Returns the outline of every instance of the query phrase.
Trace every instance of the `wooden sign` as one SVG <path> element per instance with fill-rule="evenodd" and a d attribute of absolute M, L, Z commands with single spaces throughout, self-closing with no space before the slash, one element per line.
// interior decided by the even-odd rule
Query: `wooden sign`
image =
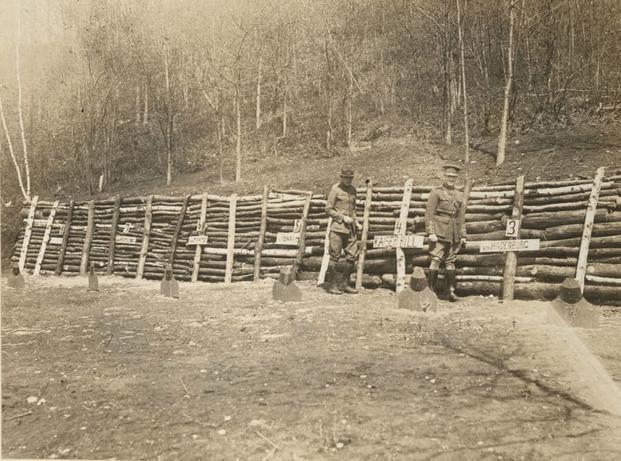
<path fill-rule="evenodd" d="M 62 244 L 63 238 L 61 237 L 51 237 L 49 243 L 53 245 L 56 244 Z"/>
<path fill-rule="evenodd" d="M 420 235 L 409 234 L 404 236 L 394 235 L 378 235 L 374 236 L 373 245 L 374 248 L 423 248 L 424 240 L 424 236 Z"/>
<path fill-rule="evenodd" d="M 484 241 L 475 242 L 480 245 L 480 253 L 493 252 L 537 251 L 540 247 L 540 239 L 524 239 L 520 240 L 515 240 Z"/>
<path fill-rule="evenodd" d="M 117 235 L 115 239 L 115 241 L 118 245 L 118 243 L 125 244 L 136 244 L 136 237 L 134 236 L 127 236 Z"/>
<path fill-rule="evenodd" d="M 509 237 L 513 237 L 515 238 L 519 236 L 519 232 L 521 225 L 521 223 L 519 219 L 509 219 L 507 220 L 506 231 L 505 236 Z"/>
<path fill-rule="evenodd" d="M 277 235 L 276 243 L 282 245 L 286 245 L 297 246 L 299 243 L 300 233 L 292 233 L 278 232 Z"/>
<path fill-rule="evenodd" d="M 33 225 L 36 227 L 43 227 L 47 226 L 48 219 L 34 219 L 33 221 Z"/>
<path fill-rule="evenodd" d="M 190 235 L 186 245 L 206 245 L 208 242 L 208 236 L 204 235 L 192 235 L 191 237 Z"/>

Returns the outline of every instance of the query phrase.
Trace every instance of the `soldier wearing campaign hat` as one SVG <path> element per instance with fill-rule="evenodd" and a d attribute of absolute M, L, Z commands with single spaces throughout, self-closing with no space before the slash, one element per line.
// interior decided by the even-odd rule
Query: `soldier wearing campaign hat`
<path fill-rule="evenodd" d="M 344 293 L 354 294 L 358 291 L 349 286 L 349 279 L 359 254 L 358 230 L 359 225 L 357 221 L 355 210 L 356 202 L 356 189 L 352 184 L 354 173 L 353 167 L 345 166 L 341 169 L 340 182 L 332 187 L 328 195 L 326 207 L 326 213 L 332 220 L 329 235 L 329 251 L 330 259 L 327 274 L 328 292 L 332 294 L 340 294 Z"/>
<path fill-rule="evenodd" d="M 442 186 L 433 189 L 430 193 L 426 208 L 425 221 L 429 241 L 431 261 L 429 272 L 429 286 L 433 290 L 442 261 L 445 261 L 447 278 L 449 287 L 449 301 L 455 301 L 459 299 L 455 293 L 456 286 L 455 263 L 458 251 L 465 244 L 466 238 L 464 197 L 462 192 L 456 189 L 455 184 L 461 168 L 454 164 L 447 164 L 443 166 L 444 174 L 444 181 Z"/>

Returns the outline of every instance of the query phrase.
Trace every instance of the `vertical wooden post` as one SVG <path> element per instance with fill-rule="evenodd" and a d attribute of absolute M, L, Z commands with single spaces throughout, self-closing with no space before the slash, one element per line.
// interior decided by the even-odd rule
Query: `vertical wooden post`
<path fill-rule="evenodd" d="M 34 196 L 31 201 L 30 209 L 28 215 L 27 222 L 21 249 L 19 263 L 19 267 L 20 273 L 24 271 L 28 248 L 30 239 L 38 200 L 38 196 Z"/>
<path fill-rule="evenodd" d="M 232 194 L 230 198 L 229 213 L 229 226 L 228 231 L 227 252 L 224 283 L 231 283 L 234 260 L 235 239 L 236 219 L 236 210 L 237 194 Z"/>
<path fill-rule="evenodd" d="M 116 241 L 116 236 L 119 218 L 120 214 L 121 198 L 120 196 L 115 199 L 113 210 L 113 214 L 111 226 L 110 240 L 107 270 L 107 275 L 111 275 L 113 273 L 114 263 L 114 257 Z"/>
<path fill-rule="evenodd" d="M 138 264 L 136 278 L 141 279 L 143 278 L 144 268 L 146 260 L 148 249 L 150 230 L 152 218 L 152 209 L 153 195 L 148 196 L 145 208 L 145 214 L 143 234 L 142 244 Z"/>
<path fill-rule="evenodd" d="M 328 267 L 330 261 L 329 248 L 329 238 L 330 230 L 332 222 L 332 218 L 329 216 L 327 224 L 325 237 L 324 242 L 324 252 L 321 266 L 318 278 L 317 285 L 320 285 L 324 283 Z"/>
<path fill-rule="evenodd" d="M 413 183 L 413 179 L 408 179 L 405 184 L 398 225 L 399 226 L 395 233 L 400 239 L 406 235 L 407 227 L 407 223 Z M 405 288 L 406 268 L 405 254 L 402 248 L 399 245 L 396 249 L 397 277 L 396 288 L 396 292 L 399 293 Z"/>
<path fill-rule="evenodd" d="M 366 183 L 367 185 L 363 218 L 363 225 L 360 245 L 360 252 L 357 265 L 355 288 L 359 290 L 362 286 L 362 282 L 364 266 L 366 255 L 369 226 L 369 218 L 372 199 L 372 193 L 373 183 L 371 179 L 367 179 Z"/>
<path fill-rule="evenodd" d="M 255 246 L 254 257 L 254 269 L 253 280 L 258 281 L 260 277 L 260 273 L 262 253 L 267 225 L 267 210 L 269 194 L 269 186 L 265 185 L 263 189 L 260 230 L 258 240 Z"/>
<path fill-rule="evenodd" d="M 197 231 L 200 236 L 205 232 L 205 220 L 207 217 L 207 191 L 203 195 L 201 202 L 201 213 L 198 219 L 198 224 Z M 196 250 L 194 250 L 194 263 L 192 269 L 192 282 L 196 282 L 198 279 L 198 272 L 201 266 L 201 254 L 203 253 L 203 249 L 202 245 L 196 245 Z"/>
<path fill-rule="evenodd" d="M 59 201 L 55 201 L 50 212 L 47 223 L 46 228 L 41 245 L 35 266 L 34 271 L 34 275 L 39 275 L 41 269 L 41 265 L 43 261 L 45 255 L 47 244 L 49 240 L 55 216 L 57 209 L 59 205 Z"/>
<path fill-rule="evenodd" d="M 596 209 L 602 182 L 605 171 L 605 167 L 600 167 L 597 171 L 593 184 L 586 213 L 577 265 L 576 274 L 576 278 L 580 285 L 582 291 L 584 291 L 584 287 L 590 242 Z"/>
<path fill-rule="evenodd" d="M 203 235 L 205 230 L 205 226 L 206 214 L 208 199 L 208 195 L 205 191 L 202 196 L 201 208 L 197 231 L 199 235 Z M 196 282 L 198 279 L 202 249 L 202 245 L 196 245 L 195 254 L 193 263 L 192 282 Z"/>
<path fill-rule="evenodd" d="M 515 252 L 507 252 L 505 258 L 505 265 L 503 275 L 502 301 L 511 300 L 514 298 L 514 287 L 517 262 L 517 256 Z M 512 219 L 518 220 L 518 226 L 514 239 L 519 239 L 520 237 L 521 223 L 524 200 L 524 191 L 525 177 L 522 175 L 517 178 L 514 193 L 514 200 L 512 212 Z"/>
<path fill-rule="evenodd" d="M 313 193 L 311 192 L 307 194 L 304 205 L 301 220 L 301 226 L 298 245 L 298 251 L 292 268 L 293 280 L 297 279 L 296 278 L 297 272 L 302 264 L 306 246 L 305 242 L 307 219 L 311 204 Z"/>
<path fill-rule="evenodd" d="M 61 274 L 67 247 L 72 221 L 74 202 L 75 201 L 71 200 L 68 205 L 67 218 L 63 235 L 63 238 L 57 263 L 55 272 L 56 276 Z"/>
<path fill-rule="evenodd" d="M 173 237 L 171 247 L 171 251 L 169 257 L 169 262 L 173 267 L 174 263 L 174 256 L 176 249 L 179 235 L 185 216 L 189 200 L 190 200 L 190 195 L 185 195 L 182 205 Z"/>
<path fill-rule="evenodd" d="M 92 241 L 94 224 L 94 216 L 95 200 L 89 201 L 87 226 L 85 238 L 83 247 L 82 254 L 80 269 L 80 275 L 85 275 L 88 270 L 89 255 Z"/>

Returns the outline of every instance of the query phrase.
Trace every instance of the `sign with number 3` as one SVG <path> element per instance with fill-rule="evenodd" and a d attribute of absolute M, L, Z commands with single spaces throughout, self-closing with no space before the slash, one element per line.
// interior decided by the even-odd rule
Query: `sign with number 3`
<path fill-rule="evenodd" d="M 504 234 L 508 237 L 518 237 L 518 233 L 520 228 L 520 220 L 514 219 L 509 219 L 507 222 L 506 230 L 506 234 Z"/>

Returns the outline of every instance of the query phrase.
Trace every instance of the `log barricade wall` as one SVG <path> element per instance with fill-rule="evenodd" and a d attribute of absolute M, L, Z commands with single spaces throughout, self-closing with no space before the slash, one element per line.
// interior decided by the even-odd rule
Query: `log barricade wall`
<path fill-rule="evenodd" d="M 231 197 L 214 195 L 126 197 L 94 201 L 93 219 L 89 220 L 90 201 L 55 202 L 35 199 L 24 205 L 22 226 L 12 258 L 14 262 L 23 262 L 24 271 L 33 272 L 39 261 L 39 274 L 78 275 L 83 264 L 93 264 L 97 273 L 137 278 L 144 247 L 143 278 L 161 279 L 166 262 L 171 262 L 176 279 L 185 281 L 197 280 L 207 282 L 254 280 L 256 243 L 261 241 L 259 277 L 276 277 L 282 267 L 294 265 L 298 256 L 298 278 L 316 280 L 321 268 L 328 219 L 325 214 L 326 194 L 311 194 L 307 191 L 270 191 L 266 194 L 236 197 L 234 206 Z M 596 203 L 588 249 L 584 286 L 585 298 L 599 302 L 621 302 L 621 175 L 602 178 L 598 197 L 591 197 L 594 179 L 524 183 L 520 239 L 541 239 L 539 251 L 517 252 L 514 280 L 515 298 L 548 298 L 556 295 L 558 284 L 567 277 L 575 278 L 589 201 Z M 486 240 L 506 240 L 505 228 L 514 208 L 515 182 L 503 184 L 471 187 L 465 216 L 469 242 L 457 257 L 459 292 L 464 295 L 499 295 L 502 291 L 506 253 L 480 253 L 480 242 Z M 366 201 L 369 196 L 366 250 L 360 283 L 365 286 L 395 285 L 398 257 L 394 249 L 372 248 L 375 235 L 393 235 L 403 207 L 404 186 L 371 186 L 371 192 L 365 186 L 358 189 L 358 218 L 363 219 Z M 425 206 L 431 187 L 415 184 L 411 189 L 407 221 L 408 232 L 425 234 Z M 277 234 L 293 232 L 296 221 L 302 219 L 306 210 L 303 257 L 299 260 L 298 247 L 277 243 Z M 415 266 L 429 267 L 428 245 L 422 248 L 406 249 L 406 273 Z M 189 242 L 190 236 L 207 235 L 208 241 L 199 251 Z M 262 208 L 268 210 L 262 227 Z M 230 229 L 234 229 L 234 238 L 229 239 Z M 200 221 L 204 212 L 204 227 Z"/>

